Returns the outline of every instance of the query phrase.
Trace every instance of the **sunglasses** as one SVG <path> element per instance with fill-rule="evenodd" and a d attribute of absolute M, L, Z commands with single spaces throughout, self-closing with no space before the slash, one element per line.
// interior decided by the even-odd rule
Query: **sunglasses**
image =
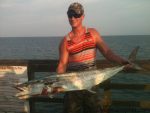
<path fill-rule="evenodd" d="M 67 14 L 69 18 L 73 18 L 72 17 L 76 18 L 80 18 L 82 15 L 83 14 L 78 14 L 74 12 L 68 12 Z"/>

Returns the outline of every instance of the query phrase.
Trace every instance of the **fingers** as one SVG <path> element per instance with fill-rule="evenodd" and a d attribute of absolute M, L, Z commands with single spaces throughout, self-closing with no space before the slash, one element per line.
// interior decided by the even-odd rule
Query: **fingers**
<path fill-rule="evenodd" d="M 125 66 L 123 70 L 126 71 L 130 71 L 134 69 L 134 64 L 132 63 L 130 63 L 126 65 Z"/>

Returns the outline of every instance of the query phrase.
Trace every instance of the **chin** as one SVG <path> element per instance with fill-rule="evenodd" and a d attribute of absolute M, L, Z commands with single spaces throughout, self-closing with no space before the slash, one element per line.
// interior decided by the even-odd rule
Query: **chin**
<path fill-rule="evenodd" d="M 72 24 L 70 25 L 74 28 L 78 27 L 78 24 L 74 23 L 76 24 Z"/>

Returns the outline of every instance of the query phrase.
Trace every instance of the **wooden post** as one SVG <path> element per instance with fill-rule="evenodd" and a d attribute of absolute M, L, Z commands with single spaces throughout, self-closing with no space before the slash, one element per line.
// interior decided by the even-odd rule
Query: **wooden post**
<path fill-rule="evenodd" d="M 30 62 L 28 65 L 27 71 L 28 77 L 28 81 L 35 79 L 34 78 L 34 68 L 32 64 Z"/>
<path fill-rule="evenodd" d="M 31 63 L 30 61 L 28 64 L 28 81 L 33 80 L 35 78 L 34 75 L 34 69 L 32 68 L 34 68 L 32 64 Z M 29 108 L 28 112 L 29 110 L 29 113 L 34 113 L 35 109 L 35 102 L 33 102 L 31 98 L 28 100 L 29 106 L 28 110 Z"/>

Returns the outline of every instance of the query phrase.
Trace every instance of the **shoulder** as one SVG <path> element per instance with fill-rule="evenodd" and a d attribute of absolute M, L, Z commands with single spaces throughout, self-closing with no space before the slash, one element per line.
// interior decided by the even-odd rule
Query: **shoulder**
<path fill-rule="evenodd" d="M 63 49 L 66 45 L 67 43 L 67 36 L 64 36 L 61 40 L 59 46 L 59 47 L 63 47 Z"/>
<path fill-rule="evenodd" d="M 94 35 L 98 35 L 100 33 L 94 28 L 87 28 L 87 31 Z"/>
<path fill-rule="evenodd" d="M 101 36 L 99 32 L 94 28 L 88 28 L 88 30 L 87 28 L 88 32 L 90 32 L 93 37 L 97 40 L 97 39 L 101 39 Z"/>
<path fill-rule="evenodd" d="M 89 28 L 87 29 L 89 33 L 90 32 L 92 36 L 93 36 L 96 41 L 98 40 L 102 40 L 102 38 L 99 32 L 94 28 Z"/>
<path fill-rule="evenodd" d="M 70 32 L 62 38 L 61 43 L 66 43 L 71 40 L 70 37 L 70 33 L 72 32 Z"/>

